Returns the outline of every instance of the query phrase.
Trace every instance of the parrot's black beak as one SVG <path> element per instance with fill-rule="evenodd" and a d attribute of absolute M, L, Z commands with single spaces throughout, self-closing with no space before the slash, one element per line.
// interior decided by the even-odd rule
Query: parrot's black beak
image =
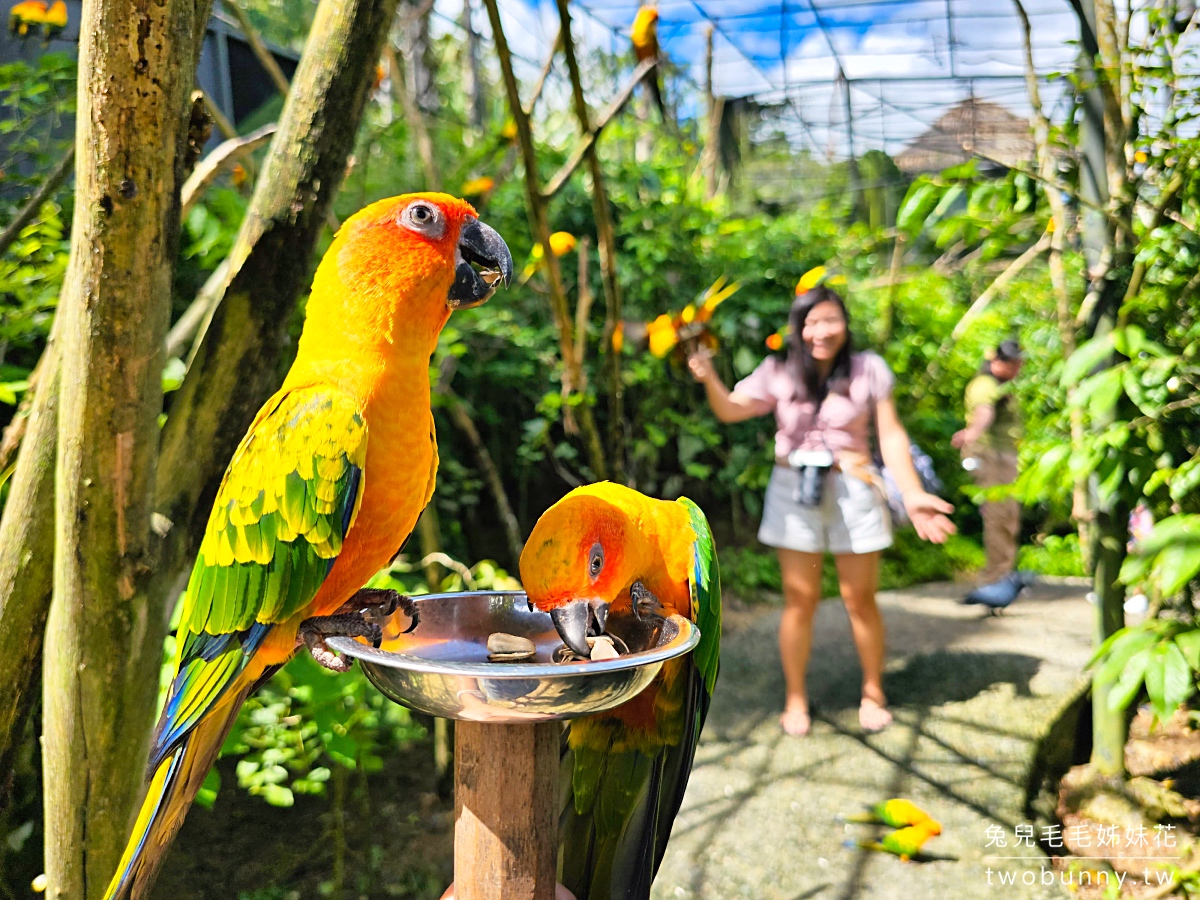
<path fill-rule="evenodd" d="M 508 285 L 512 277 L 513 263 L 510 251 L 500 235 L 493 229 L 475 219 L 470 219 L 462 226 L 457 247 L 459 257 L 455 271 L 455 278 L 448 294 L 448 304 L 452 310 L 475 307 L 485 302 L 493 293 L 498 282 Z"/>
<path fill-rule="evenodd" d="M 590 657 L 591 651 L 587 641 L 588 634 L 597 635 L 604 633 L 609 607 L 608 603 L 597 598 L 574 600 L 565 605 L 552 610 L 550 614 L 554 625 L 564 644 L 578 655 L 586 658 Z"/>

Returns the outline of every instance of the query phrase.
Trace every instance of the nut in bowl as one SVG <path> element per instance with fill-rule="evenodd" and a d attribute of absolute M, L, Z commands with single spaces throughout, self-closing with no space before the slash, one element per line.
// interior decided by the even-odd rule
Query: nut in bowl
<path fill-rule="evenodd" d="M 330 646 L 339 653 L 358 659 L 369 679 L 384 695 L 405 706 L 441 717 L 502 723 L 558 720 L 588 715 L 615 707 L 636 695 L 649 684 L 666 660 L 688 653 L 700 639 L 693 623 L 673 615 L 642 645 L 629 646 L 611 634 L 590 642 L 592 659 L 555 663 L 553 654 L 563 645 L 549 615 L 532 608 L 523 591 L 480 591 L 412 597 L 419 613 L 419 624 L 408 634 L 411 618 L 399 612 L 382 622 L 383 639 L 379 650 L 349 638 L 329 638 Z M 604 645 L 597 655 L 596 644 Z"/>

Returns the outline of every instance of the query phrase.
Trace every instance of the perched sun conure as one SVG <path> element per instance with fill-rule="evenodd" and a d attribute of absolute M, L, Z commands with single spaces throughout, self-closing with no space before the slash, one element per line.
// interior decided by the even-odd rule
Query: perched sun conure
<path fill-rule="evenodd" d="M 316 271 L 295 360 L 280 389 L 261 409 L 235 452 L 219 488 L 184 598 L 176 639 L 175 674 L 151 745 L 149 790 L 106 898 L 147 897 L 156 871 L 246 697 L 306 643 L 316 660 L 344 672 L 350 664 L 330 651 L 323 638 L 335 634 L 378 638 L 378 627 L 362 616 L 365 609 L 398 598 L 391 592 L 358 590 L 397 553 L 433 492 L 438 459 L 430 399 L 429 360 L 451 311 L 484 303 L 498 281 L 509 282 L 513 261 L 502 238 L 477 218 L 471 205 L 443 194 L 414 194 L 376 202 L 345 221 Z"/>
<path fill-rule="evenodd" d="M 639 64 L 648 59 L 656 59 L 661 55 L 657 34 L 657 25 L 659 14 L 657 7 L 651 4 L 641 5 L 637 11 L 631 29 L 631 40 L 636 58 Z M 650 93 L 665 123 L 668 119 L 660 85 L 657 65 L 646 74 L 643 83 Z"/>
<path fill-rule="evenodd" d="M 571 233 L 563 231 L 553 232 L 549 237 L 549 243 L 551 251 L 556 258 L 560 258 L 574 250 L 577 244 L 577 239 Z M 522 272 L 517 283 L 524 285 L 543 262 L 545 255 L 545 250 L 539 241 L 532 247 L 529 259 Z"/>
<path fill-rule="evenodd" d="M 59 35 L 66 27 L 68 23 L 68 12 L 64 0 L 56 0 L 48 9 L 43 21 L 46 43 Z"/>
<path fill-rule="evenodd" d="M 541 515 L 520 558 L 520 576 L 531 603 L 549 614 L 565 645 L 586 657 L 588 634 L 609 631 L 633 647 L 650 645 L 666 616 L 677 614 L 694 621 L 702 637 L 693 653 L 667 662 L 653 682 L 638 696 L 611 711 L 571 721 L 564 738 L 560 779 L 559 880 L 580 900 L 645 900 L 664 853 L 673 822 L 681 802 L 718 672 L 721 619 L 719 574 L 713 538 L 704 514 L 691 500 L 659 501 L 617 484 L 601 483 L 575 489 Z"/>
<path fill-rule="evenodd" d="M 853 823 L 874 823 L 883 824 L 893 828 L 898 828 L 933 821 L 930 815 L 911 801 L 903 798 L 895 798 L 871 805 L 864 813 L 840 817 L 841 821 Z"/>
<path fill-rule="evenodd" d="M 857 847 L 870 850 L 889 853 L 898 856 L 902 862 L 907 862 L 919 854 L 924 844 L 931 838 L 941 833 L 941 825 L 932 819 L 887 833 L 879 842 L 863 841 L 847 841 L 845 845 L 849 848 Z"/>
<path fill-rule="evenodd" d="M 11 35 L 24 38 L 39 33 L 45 24 L 47 13 L 47 4 L 41 0 L 23 0 L 11 7 L 9 18 L 9 31 Z"/>

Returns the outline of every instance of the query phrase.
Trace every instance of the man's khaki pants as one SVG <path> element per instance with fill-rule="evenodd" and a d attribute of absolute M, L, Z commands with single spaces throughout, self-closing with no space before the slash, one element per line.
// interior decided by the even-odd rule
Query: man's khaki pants
<path fill-rule="evenodd" d="M 984 502 L 981 507 L 983 523 L 983 539 L 986 556 L 986 566 L 979 579 L 981 584 L 993 583 L 1014 570 L 1020 519 L 1020 505 L 1018 500 L 1010 499 Z M 978 460 L 978 467 L 974 473 L 974 480 L 979 487 L 984 488 L 1011 484 L 1017 478 L 1017 453 L 980 449 L 972 455 Z"/>

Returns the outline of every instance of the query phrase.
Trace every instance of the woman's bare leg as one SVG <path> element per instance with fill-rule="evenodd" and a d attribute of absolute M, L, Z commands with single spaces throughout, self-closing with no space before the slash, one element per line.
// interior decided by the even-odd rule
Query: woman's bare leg
<path fill-rule="evenodd" d="M 785 606 L 781 619 L 779 635 L 780 656 L 786 684 L 785 710 L 780 721 L 785 732 L 794 735 L 807 735 L 811 724 L 805 682 L 806 672 L 811 648 L 813 615 L 820 600 L 820 586 L 823 554 L 807 553 L 780 548 L 778 554 L 782 577 Z"/>
<path fill-rule="evenodd" d="M 862 554 L 835 554 L 841 594 L 847 610 L 863 673 L 862 697 L 859 714 L 860 723 L 866 731 L 878 731 L 890 724 L 892 719 L 883 690 L 882 679 L 885 656 L 885 627 L 875 599 L 878 582 L 879 552 Z"/>

